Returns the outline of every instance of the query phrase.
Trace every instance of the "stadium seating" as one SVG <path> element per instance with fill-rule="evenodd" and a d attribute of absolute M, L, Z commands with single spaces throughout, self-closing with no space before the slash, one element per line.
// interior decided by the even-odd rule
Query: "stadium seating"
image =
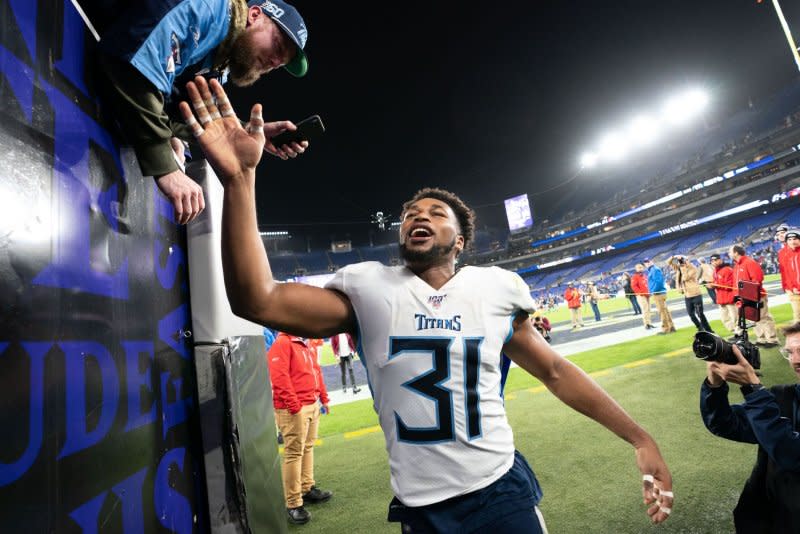
<path fill-rule="evenodd" d="M 296 258 L 299 265 L 309 274 L 321 273 L 330 271 L 332 263 L 328 255 L 327 251 L 314 251 L 310 252 L 296 254 Z"/>
<path fill-rule="evenodd" d="M 300 267 L 294 255 L 281 255 L 272 253 L 269 258 L 270 266 L 275 277 L 280 280 L 285 280 L 293 276 Z"/>
<path fill-rule="evenodd" d="M 376 261 L 388 265 L 392 265 L 397 263 L 399 256 L 399 252 L 397 244 L 393 244 L 389 245 L 385 245 L 372 247 L 363 247 L 359 249 L 360 254 L 364 261 Z"/>
<path fill-rule="evenodd" d="M 338 268 L 357 262 L 363 261 L 361 256 L 357 250 L 354 249 L 346 252 L 330 252 L 328 255 L 331 261 L 332 268 Z"/>

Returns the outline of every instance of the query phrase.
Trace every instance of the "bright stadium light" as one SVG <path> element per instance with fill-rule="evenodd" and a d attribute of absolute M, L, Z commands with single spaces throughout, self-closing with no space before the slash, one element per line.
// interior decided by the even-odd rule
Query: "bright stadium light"
<path fill-rule="evenodd" d="M 691 115 L 685 104 L 684 99 L 678 96 L 674 96 L 667 100 L 662 109 L 662 117 L 665 122 L 672 125 L 681 125 L 687 123 Z"/>
<path fill-rule="evenodd" d="M 695 113 L 700 113 L 705 109 L 709 101 L 709 97 L 707 93 L 700 89 L 694 89 L 687 92 L 684 97 L 688 107 Z"/>
<path fill-rule="evenodd" d="M 709 99 L 707 93 L 699 89 L 693 89 L 674 96 L 665 103 L 663 110 L 663 118 L 668 122 L 672 124 L 679 125 L 686 124 L 691 119 L 698 115 L 707 105 Z"/>
<path fill-rule="evenodd" d="M 609 133 L 601 139 L 599 151 L 601 157 L 610 161 L 618 161 L 626 155 L 627 149 L 625 141 L 621 136 L 615 133 Z"/>
<path fill-rule="evenodd" d="M 597 146 L 583 154 L 580 159 L 582 169 L 586 169 L 596 166 L 600 161 L 617 162 L 622 159 L 633 149 L 653 145 L 656 140 L 662 136 L 665 125 L 679 126 L 688 124 L 692 120 L 702 116 L 703 111 L 707 108 L 710 101 L 710 95 L 701 88 L 690 88 L 674 95 L 665 102 L 660 111 L 656 110 L 636 116 L 626 125 L 617 129 L 615 133 L 606 135 Z"/>
<path fill-rule="evenodd" d="M 591 152 L 587 152 L 582 155 L 580 160 L 580 164 L 582 168 L 592 168 L 596 165 L 598 158 L 597 154 Z"/>
<path fill-rule="evenodd" d="M 629 137 L 633 143 L 642 146 L 648 145 L 654 141 L 658 135 L 658 126 L 656 122 L 652 117 L 645 115 L 639 115 L 632 120 L 628 128 Z"/>

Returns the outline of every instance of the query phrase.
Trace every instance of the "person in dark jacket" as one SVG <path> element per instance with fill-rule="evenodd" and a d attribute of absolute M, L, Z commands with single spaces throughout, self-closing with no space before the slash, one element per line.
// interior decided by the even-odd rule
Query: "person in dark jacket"
<path fill-rule="evenodd" d="M 223 83 L 228 79 L 238 86 L 252 85 L 260 76 L 280 67 L 297 76 L 304 76 L 308 67 L 304 49 L 308 34 L 305 23 L 295 8 L 281 0 L 162 0 L 123 3 L 113 20 L 101 35 L 98 54 L 101 96 L 104 105 L 113 112 L 123 134 L 133 147 L 143 175 L 154 177 L 157 186 L 173 205 L 178 223 L 186 224 L 204 209 L 203 189 L 183 172 L 181 161 L 183 145 L 176 137 L 189 142 L 192 133 L 179 119 L 175 106 L 182 99 L 181 88 L 196 75 L 212 77 Z M 284 159 L 303 153 L 307 143 L 274 147 L 269 139 L 283 131 L 297 129 L 289 120 L 263 124 L 266 141 L 265 150 Z"/>
<path fill-rule="evenodd" d="M 774 386 L 768 389 L 763 386 L 753 368 L 744 358 L 737 347 L 732 346 L 738 360 L 735 365 L 713 362 L 707 364 L 707 376 L 701 387 L 700 408 L 704 423 L 713 434 L 734 441 L 758 444 L 757 460 L 733 513 L 736 532 L 750 534 L 754 533 L 795 534 L 800 531 L 800 436 L 799 416 L 800 412 L 800 384 Z M 785 344 L 781 352 L 788 360 L 796 374 L 800 379 L 800 322 L 784 328 Z M 728 382 L 738 384 L 744 397 L 744 403 L 731 406 L 728 400 Z"/>
<path fill-rule="evenodd" d="M 638 315 L 642 314 L 642 310 L 638 302 L 635 294 L 631 284 L 631 277 L 626 271 L 622 276 L 623 289 L 633 308 L 634 315 Z"/>

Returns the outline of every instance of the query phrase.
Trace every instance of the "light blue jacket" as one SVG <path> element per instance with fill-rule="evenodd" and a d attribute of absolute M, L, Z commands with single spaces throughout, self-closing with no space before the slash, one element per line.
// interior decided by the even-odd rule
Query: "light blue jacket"
<path fill-rule="evenodd" d="M 103 37 L 100 44 L 106 53 L 127 60 L 150 81 L 164 95 L 170 95 L 176 78 L 191 66 L 193 71 L 186 74 L 193 74 L 203 69 L 212 67 L 214 51 L 227 35 L 230 24 L 230 0 L 139 0 L 140 4 L 131 13 L 135 13 L 135 20 L 130 20 L 123 11 L 119 19 Z"/>
<path fill-rule="evenodd" d="M 665 294 L 667 290 L 664 277 L 662 270 L 654 265 L 651 265 L 648 269 L 648 289 L 651 294 Z"/>

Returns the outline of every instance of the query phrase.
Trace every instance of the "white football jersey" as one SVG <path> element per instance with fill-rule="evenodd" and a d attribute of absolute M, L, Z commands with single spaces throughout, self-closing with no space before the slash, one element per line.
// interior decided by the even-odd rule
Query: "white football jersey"
<path fill-rule="evenodd" d="M 406 506 L 423 506 L 486 487 L 500 477 L 512 466 L 514 458 L 513 434 L 507 420 L 501 395 L 501 349 L 512 333 L 512 319 L 521 310 L 532 312 L 535 308 L 527 286 L 517 274 L 494 267 L 464 267 L 440 289 L 435 290 L 404 266 L 388 267 L 376 262 L 366 262 L 341 268 L 325 287 L 346 293 L 354 308 L 359 326 L 358 339 L 377 413 L 385 436 L 394 493 Z"/>

